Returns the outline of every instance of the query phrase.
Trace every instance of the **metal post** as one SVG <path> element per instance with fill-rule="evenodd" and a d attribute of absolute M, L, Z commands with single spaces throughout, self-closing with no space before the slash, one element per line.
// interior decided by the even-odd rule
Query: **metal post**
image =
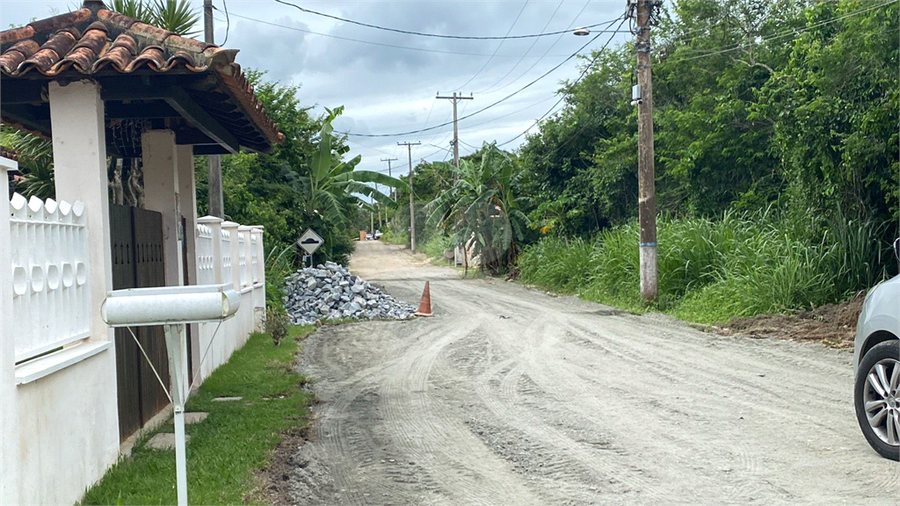
<path fill-rule="evenodd" d="M 179 506 L 187 506 L 186 451 L 186 445 L 184 427 L 184 406 L 187 394 L 186 390 L 187 376 L 185 324 L 169 324 L 164 326 L 171 381 L 171 391 L 174 415 L 175 438 L 176 476 L 177 500 Z"/>

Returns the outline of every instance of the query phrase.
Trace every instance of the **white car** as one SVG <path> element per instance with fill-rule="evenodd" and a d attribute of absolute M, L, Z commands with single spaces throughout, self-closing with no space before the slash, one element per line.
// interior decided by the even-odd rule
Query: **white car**
<path fill-rule="evenodd" d="M 854 386 L 854 401 L 858 422 L 866 439 L 875 451 L 887 458 L 900 461 L 900 275 L 871 288 L 865 299 L 857 324 L 853 363 L 856 371 Z M 894 242 L 895 253 L 900 260 L 900 238 Z"/>

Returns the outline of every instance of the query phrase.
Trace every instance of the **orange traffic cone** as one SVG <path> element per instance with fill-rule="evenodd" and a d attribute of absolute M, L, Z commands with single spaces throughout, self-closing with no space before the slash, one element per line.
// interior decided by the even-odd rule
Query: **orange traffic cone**
<path fill-rule="evenodd" d="M 417 310 L 414 314 L 417 316 L 432 316 L 431 307 L 430 292 L 430 288 L 429 283 L 430 282 L 426 281 L 422 296 Z"/>

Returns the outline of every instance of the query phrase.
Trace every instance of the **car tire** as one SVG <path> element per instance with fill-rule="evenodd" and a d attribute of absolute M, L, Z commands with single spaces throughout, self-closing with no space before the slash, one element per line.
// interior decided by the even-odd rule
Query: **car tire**
<path fill-rule="evenodd" d="M 866 439 L 874 450 L 885 458 L 900 461 L 900 340 L 891 340 L 876 345 L 865 354 L 857 371 L 854 388 L 854 403 L 858 422 Z M 890 429 L 889 424 L 894 424 L 894 428 Z M 870 410 L 865 409 L 868 402 Z"/>

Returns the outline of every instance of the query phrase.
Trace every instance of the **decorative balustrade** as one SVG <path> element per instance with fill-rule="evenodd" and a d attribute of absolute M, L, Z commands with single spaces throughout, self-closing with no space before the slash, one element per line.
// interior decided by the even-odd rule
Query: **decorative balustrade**
<path fill-rule="evenodd" d="M 223 283 L 232 283 L 232 258 L 231 254 L 232 250 L 231 246 L 232 238 L 231 230 L 225 230 L 224 227 L 221 231 L 221 267 Z"/>
<path fill-rule="evenodd" d="M 246 248 L 249 241 L 248 237 L 249 233 L 249 227 L 242 227 L 244 226 L 238 228 L 238 257 L 239 279 L 239 286 L 243 288 L 249 285 L 247 273 L 247 252 Z"/>
<path fill-rule="evenodd" d="M 252 277 L 252 283 L 255 284 L 259 283 L 263 276 L 260 270 L 261 266 L 259 261 L 260 253 L 260 245 L 262 241 L 261 236 L 261 230 L 255 226 L 251 231 L 250 236 L 250 243 L 251 259 L 250 261 Z"/>
<path fill-rule="evenodd" d="M 197 224 L 196 252 L 197 256 L 196 265 L 198 273 L 198 284 L 215 284 L 215 260 L 213 230 L 210 226 L 203 224 Z"/>
<path fill-rule="evenodd" d="M 84 204 L 77 201 L 73 204 L 49 199 L 45 202 L 33 197 L 29 202 L 22 195 L 16 194 L 9 200 L 11 261 L 13 280 L 13 315 L 20 323 L 19 332 L 15 337 L 15 359 L 18 363 L 90 336 L 91 323 L 89 259 L 87 249 L 88 240 L 84 214 Z"/>

